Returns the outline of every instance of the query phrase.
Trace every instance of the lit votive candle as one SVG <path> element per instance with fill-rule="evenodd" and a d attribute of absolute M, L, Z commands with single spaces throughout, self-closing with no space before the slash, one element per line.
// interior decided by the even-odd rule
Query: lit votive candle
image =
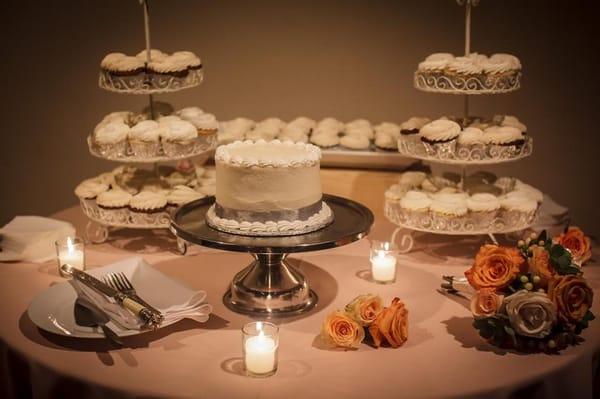
<path fill-rule="evenodd" d="M 375 282 L 382 283 L 391 283 L 395 281 L 396 273 L 396 257 L 394 252 L 391 247 L 390 243 L 386 242 L 373 242 L 371 248 L 371 257 L 370 255 L 372 277 Z"/>
<path fill-rule="evenodd" d="M 276 372 L 278 360 L 278 327 L 272 323 L 266 322 L 252 322 L 245 325 L 242 330 L 243 336 L 243 351 L 244 365 L 247 375 L 258 377 L 264 377 L 272 375 Z"/>
<path fill-rule="evenodd" d="M 55 245 L 56 247 L 59 272 L 64 278 L 65 274 L 61 270 L 61 265 L 68 264 L 77 269 L 81 270 L 85 270 L 85 264 L 84 243 L 82 239 L 77 237 L 66 237 L 66 238 L 56 241 Z"/>

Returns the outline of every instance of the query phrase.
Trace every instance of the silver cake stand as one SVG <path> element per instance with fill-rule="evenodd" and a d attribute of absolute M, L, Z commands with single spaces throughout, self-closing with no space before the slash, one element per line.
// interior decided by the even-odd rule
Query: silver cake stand
<path fill-rule="evenodd" d="M 207 225 L 205 218 L 207 211 L 215 201 L 215 197 L 208 197 L 183 205 L 173 214 L 170 228 L 177 238 L 183 253 L 188 243 L 230 251 L 251 253 L 255 260 L 234 276 L 229 289 L 225 294 L 223 300 L 228 308 L 239 313 L 271 317 L 296 315 L 312 309 L 318 301 L 317 294 L 309 288 L 308 282 L 301 272 L 286 261 L 287 254 L 320 250 L 342 246 L 358 240 L 367 235 L 374 221 L 374 216 L 368 208 L 354 201 L 340 197 L 324 194 L 323 199 L 334 212 L 334 221 L 329 225 L 317 231 L 295 236 L 256 237 L 232 234 L 216 230 Z"/>

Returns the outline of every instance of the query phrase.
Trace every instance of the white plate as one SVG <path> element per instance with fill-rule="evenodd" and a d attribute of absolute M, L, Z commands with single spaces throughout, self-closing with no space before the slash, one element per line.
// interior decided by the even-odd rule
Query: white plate
<path fill-rule="evenodd" d="M 74 316 L 74 305 L 77 298 L 76 292 L 69 282 L 62 282 L 51 287 L 34 298 L 28 309 L 28 315 L 34 324 L 45 331 L 64 336 L 79 338 L 104 338 L 104 335 L 100 329 L 88 327 L 78 326 L 75 321 Z M 107 325 L 114 330 L 116 334 L 122 337 L 136 335 L 147 332 L 147 330 L 133 330 L 125 329 L 111 321 Z M 165 327 L 175 322 L 161 324 L 161 328 Z"/>
<path fill-rule="evenodd" d="M 189 304 L 191 299 L 200 297 L 202 301 L 205 296 L 204 292 L 194 290 L 154 269 L 140 258 L 136 257 L 120 261 L 103 267 L 90 270 L 89 273 L 97 277 L 109 272 L 124 272 L 132 282 L 142 297 L 159 309 L 172 309 L 179 304 Z M 34 298 L 28 309 L 28 316 L 36 326 L 46 331 L 59 335 L 80 338 L 105 338 L 100 328 L 83 327 L 76 324 L 74 316 L 74 305 L 78 294 L 71 282 L 65 281 L 51 287 Z M 149 330 L 128 329 L 111 320 L 108 324 L 119 336 L 134 336 L 145 332 Z M 181 320 L 184 316 L 167 318 L 160 326 L 162 328 Z"/>

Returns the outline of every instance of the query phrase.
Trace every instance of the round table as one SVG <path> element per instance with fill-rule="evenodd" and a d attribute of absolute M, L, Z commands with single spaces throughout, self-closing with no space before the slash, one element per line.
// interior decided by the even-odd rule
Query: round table
<path fill-rule="evenodd" d="M 280 365 L 276 375 L 261 380 L 243 376 L 241 353 L 241 326 L 252 318 L 229 311 L 220 300 L 230 280 L 246 263 L 246 255 L 196 247 L 185 256 L 178 255 L 175 241 L 166 230 L 160 233 L 124 231 L 113 241 L 85 248 L 90 269 L 139 254 L 158 270 L 206 292 L 215 310 L 206 324 L 186 320 L 161 330 L 126 339 L 127 348 L 113 350 L 101 340 L 79 340 L 55 336 L 41 331 L 29 320 L 26 311 L 31 299 L 50 286 L 62 281 L 54 262 L 43 264 L 13 263 L 0 264 L 2 319 L 0 326 L 0 349 L 3 354 L 0 397 L 69 397 L 68 392 L 77 392 L 77 398 L 98 397 L 282 398 L 288 397 L 333 398 L 373 397 L 378 399 L 402 397 L 494 397 L 501 398 L 527 396 L 592 398 L 593 379 L 598 372 L 598 362 L 593 366 L 593 359 L 600 351 L 600 320 L 595 320 L 583 334 L 585 344 L 569 348 L 557 356 L 542 354 L 524 355 L 495 348 L 485 343 L 471 326 L 472 318 L 464 300 L 438 292 L 441 275 L 458 275 L 464 271 L 481 243 L 481 238 L 417 235 L 414 252 L 399 257 L 397 281 L 389 285 L 378 285 L 369 281 L 369 242 L 364 240 L 336 249 L 292 255 L 290 260 L 301 268 L 321 299 L 315 309 L 298 317 L 276 320 L 280 327 Z M 364 293 L 377 293 L 388 303 L 395 296 L 403 298 L 409 310 L 409 341 L 400 349 L 374 348 L 363 344 L 357 351 L 328 350 L 317 339 L 322 321 L 329 312 L 340 309 L 355 296 Z M 370 236 L 375 239 L 389 238 L 394 227 L 384 219 L 379 208 L 374 205 L 376 221 Z M 79 208 L 70 208 L 53 216 L 73 223 L 81 233 L 86 221 Z M 600 268 L 593 264 L 586 267 L 586 276 L 598 295 L 600 284 Z M 600 298 L 594 304 L 594 312 L 600 316 Z"/>

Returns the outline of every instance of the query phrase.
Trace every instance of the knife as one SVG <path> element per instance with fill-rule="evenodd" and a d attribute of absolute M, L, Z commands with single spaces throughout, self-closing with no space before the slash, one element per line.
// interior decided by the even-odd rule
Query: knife
<path fill-rule="evenodd" d="M 87 327 L 100 327 L 104 333 L 105 337 L 118 346 L 124 346 L 123 342 L 120 338 L 107 324 L 110 320 L 109 316 L 101 309 L 89 300 L 86 298 L 78 297 L 75 303 L 74 310 L 74 315 L 76 323 L 79 325 Z"/>
<path fill-rule="evenodd" d="M 162 315 L 154 312 L 125 294 L 116 290 L 108 285 L 89 274 L 75 268 L 68 264 L 62 264 L 61 270 L 87 286 L 108 297 L 112 298 L 122 306 L 130 311 L 140 319 L 145 327 L 153 329 L 157 329 L 162 320 Z"/>

